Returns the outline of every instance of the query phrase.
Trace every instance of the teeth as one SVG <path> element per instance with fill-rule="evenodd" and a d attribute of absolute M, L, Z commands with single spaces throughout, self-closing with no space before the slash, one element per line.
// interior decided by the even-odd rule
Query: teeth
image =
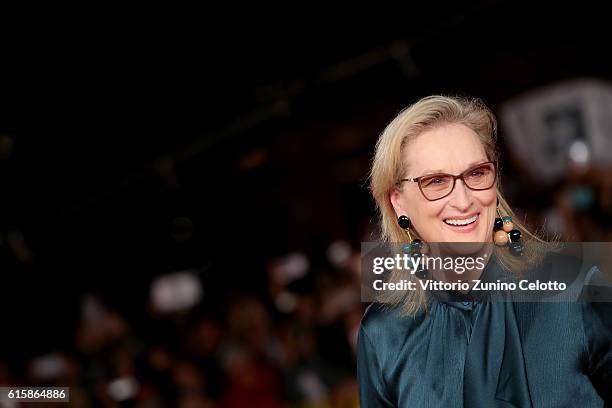
<path fill-rule="evenodd" d="M 473 223 L 477 218 L 477 214 L 472 217 L 467 219 L 445 219 L 444 222 L 451 225 L 455 225 L 460 226 L 467 225 Z"/>

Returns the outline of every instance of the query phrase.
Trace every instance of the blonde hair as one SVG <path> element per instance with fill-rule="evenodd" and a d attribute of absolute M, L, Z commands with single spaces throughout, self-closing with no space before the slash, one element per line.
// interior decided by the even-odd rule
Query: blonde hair
<path fill-rule="evenodd" d="M 393 243 L 407 242 L 408 238 L 405 230 L 398 225 L 397 216 L 390 201 L 390 193 L 398 187 L 397 182 L 405 177 L 406 164 L 403 159 L 406 146 L 424 131 L 447 124 L 462 124 L 475 132 L 482 144 L 488 160 L 498 162 L 497 139 L 497 123 L 494 115 L 479 98 L 454 97 L 434 95 L 426 97 L 400 112 L 387 126 L 378 139 L 370 175 L 370 190 L 376 202 L 380 220 L 382 242 Z M 513 217 L 514 228 L 520 230 L 525 244 L 525 255 L 519 259 L 509 254 L 508 249 L 496 252 L 496 256 L 504 266 L 516 273 L 524 270 L 528 264 L 540 258 L 541 251 L 534 245 L 527 245 L 527 242 L 544 242 L 532 233 L 517 219 L 501 192 L 498 176 L 496 185 L 499 201 L 499 208 L 502 215 L 509 215 Z M 416 285 L 417 290 L 405 292 L 393 291 L 385 292 L 379 301 L 392 305 L 403 304 L 405 313 L 411 315 L 426 307 L 426 294 Z M 408 278 L 396 270 L 390 277 L 391 281 Z M 408 279 L 416 279 L 413 274 Z"/>

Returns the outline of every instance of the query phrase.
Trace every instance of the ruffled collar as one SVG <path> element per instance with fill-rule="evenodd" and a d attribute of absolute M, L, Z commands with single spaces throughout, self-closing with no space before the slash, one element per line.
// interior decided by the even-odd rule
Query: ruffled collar
<path fill-rule="evenodd" d="M 492 291 L 472 290 L 471 288 L 467 293 L 453 290 L 427 290 L 426 292 L 431 300 L 441 302 L 460 309 L 472 310 L 474 303 L 486 301 L 490 299 Z M 492 282 L 496 282 L 497 280 L 508 281 L 508 275 L 493 254 L 484 269 L 479 279 L 480 283 Z M 438 281 L 432 277 L 427 277 L 433 281 Z M 473 289 L 473 284 L 470 285 Z"/>

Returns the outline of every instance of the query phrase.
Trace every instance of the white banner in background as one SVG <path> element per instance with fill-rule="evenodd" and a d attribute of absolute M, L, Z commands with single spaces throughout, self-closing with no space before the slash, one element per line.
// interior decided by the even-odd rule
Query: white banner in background
<path fill-rule="evenodd" d="M 526 171 L 532 175 L 535 181 L 546 184 L 555 182 L 565 175 L 572 160 L 601 165 L 612 165 L 612 84 L 597 79 L 581 79 L 555 85 L 520 96 L 503 105 L 500 114 L 501 124 L 504 130 L 503 135 L 513 156 L 518 160 Z"/>

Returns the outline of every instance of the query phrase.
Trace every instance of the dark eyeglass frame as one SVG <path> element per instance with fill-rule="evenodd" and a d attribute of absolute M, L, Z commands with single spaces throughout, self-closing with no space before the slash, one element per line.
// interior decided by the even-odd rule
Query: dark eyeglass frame
<path fill-rule="evenodd" d="M 495 185 L 497 178 L 497 163 L 494 161 L 489 161 L 474 165 L 460 174 L 458 175 L 454 175 L 446 173 L 439 173 L 429 174 L 413 178 L 409 178 L 401 179 L 398 183 L 398 185 L 406 181 L 413 182 L 417 182 L 422 195 L 429 201 L 436 201 L 444 198 L 450 195 L 454 190 L 457 179 L 461 179 L 467 188 L 474 191 L 482 191 L 490 189 Z M 433 199 L 428 198 L 424 192 L 420 181 L 424 178 L 437 177 L 453 177 L 453 183 L 451 188 L 448 193 L 440 197 Z M 470 172 L 487 164 L 493 165 L 493 169 L 494 177 L 490 186 L 483 188 L 472 188 L 466 182 L 464 177 Z"/>

